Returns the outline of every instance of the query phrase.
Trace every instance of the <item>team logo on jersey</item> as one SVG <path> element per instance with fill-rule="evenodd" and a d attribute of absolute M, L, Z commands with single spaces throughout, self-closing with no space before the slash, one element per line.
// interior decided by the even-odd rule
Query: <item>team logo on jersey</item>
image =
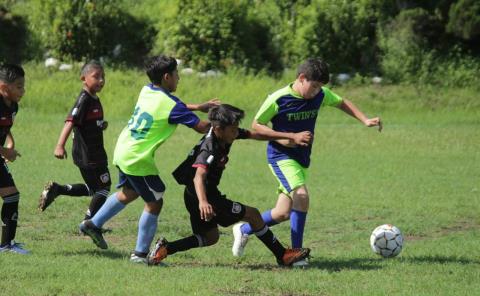
<path fill-rule="evenodd" d="M 242 208 L 241 204 L 234 202 L 233 201 L 232 210 L 231 209 L 232 213 L 236 214 L 240 213 Z"/>
<path fill-rule="evenodd" d="M 288 121 L 295 121 L 312 119 L 316 117 L 318 113 L 318 110 L 310 110 L 308 111 L 298 112 L 292 113 L 288 113 L 286 114 Z"/>
<path fill-rule="evenodd" d="M 100 179 L 104 184 L 109 182 L 110 179 L 109 174 L 110 173 L 104 173 L 106 174 L 102 174 L 100 177 Z"/>

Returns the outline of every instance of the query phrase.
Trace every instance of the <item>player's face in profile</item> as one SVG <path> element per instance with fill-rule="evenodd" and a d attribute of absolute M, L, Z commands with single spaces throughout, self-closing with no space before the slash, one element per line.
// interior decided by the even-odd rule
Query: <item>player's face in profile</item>
<path fill-rule="evenodd" d="M 7 83 L 1 82 L 3 84 L 2 87 L 2 92 L 6 99 L 7 99 L 13 102 L 19 102 L 25 93 L 25 79 L 22 77 L 18 77 L 15 81 L 11 83 Z"/>
<path fill-rule="evenodd" d="M 315 97 L 321 90 L 322 85 L 324 84 L 318 81 L 311 81 L 307 79 L 307 78 L 303 76 L 304 77 L 300 77 L 300 87 L 299 91 L 302 97 L 306 99 L 311 99 Z"/>
<path fill-rule="evenodd" d="M 217 131 L 219 131 L 220 132 L 216 133 L 217 137 L 224 142 L 228 144 L 232 144 L 233 142 L 237 137 L 239 132 L 239 128 L 238 123 L 237 124 L 224 127 L 224 128 L 217 127 Z"/>
<path fill-rule="evenodd" d="M 95 68 L 82 77 L 84 84 L 90 92 L 95 93 L 100 92 L 105 84 L 105 75 L 103 69 Z"/>
<path fill-rule="evenodd" d="M 170 92 L 174 92 L 177 88 L 178 83 L 180 79 L 179 75 L 177 70 L 175 70 L 171 73 L 167 73 L 166 80 L 167 85 L 168 89 Z"/>

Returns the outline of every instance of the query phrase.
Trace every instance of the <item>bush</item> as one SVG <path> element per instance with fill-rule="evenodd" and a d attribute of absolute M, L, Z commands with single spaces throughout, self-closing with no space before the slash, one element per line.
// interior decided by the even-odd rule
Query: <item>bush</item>
<path fill-rule="evenodd" d="M 177 57 L 184 59 L 187 64 L 200 70 L 217 69 L 223 70 L 233 66 L 248 68 L 258 71 L 264 69 L 275 71 L 281 69 L 279 53 L 272 42 L 272 36 L 269 27 L 256 18 L 254 14 L 249 14 L 248 1 L 234 1 L 222 0 L 216 1 L 200 0 L 196 1 L 188 0 L 181 0 L 179 4 L 178 13 L 175 24 L 170 31 L 170 51 L 174 52 Z"/>
<path fill-rule="evenodd" d="M 44 47 L 50 50 L 53 55 L 61 59 L 78 61 L 87 59 L 103 57 L 110 57 L 114 62 L 131 64 L 140 62 L 151 49 L 155 32 L 152 27 L 143 20 L 132 16 L 128 13 L 119 8 L 117 1 L 111 0 L 64 0 L 60 1 L 54 0 L 41 0 L 29 3 L 32 23 L 31 28 L 33 32 L 38 32 L 39 38 Z"/>
<path fill-rule="evenodd" d="M 480 2 L 473 0 L 461 0 L 456 3 L 451 5 L 449 13 L 449 21 L 447 27 L 447 31 L 454 34 L 459 37 L 465 40 L 480 40 Z"/>
<path fill-rule="evenodd" d="M 26 48 L 26 42 L 27 32 L 25 20 L 21 17 L 10 13 L 5 7 L 0 6 L 0 62 L 21 63 L 26 53 L 25 46 Z"/>
<path fill-rule="evenodd" d="M 299 12 L 300 14 L 297 19 L 295 51 L 298 59 L 304 59 L 311 56 L 318 56 L 324 58 L 336 71 L 369 73 L 376 72 L 378 48 L 376 42 L 376 27 L 377 23 L 395 11 L 393 5 L 383 1 L 368 0 L 360 1 L 343 1 L 317 0 Z"/>
<path fill-rule="evenodd" d="M 382 70 L 384 75 L 393 82 L 406 81 L 412 81 L 421 68 L 423 60 L 429 60 L 428 53 L 425 49 L 428 41 L 418 34 L 416 30 L 420 23 L 431 17 L 426 10 L 419 8 L 415 9 L 407 10 L 402 11 L 389 25 L 384 28 L 379 30 L 379 45 L 383 52 L 381 63 Z"/>

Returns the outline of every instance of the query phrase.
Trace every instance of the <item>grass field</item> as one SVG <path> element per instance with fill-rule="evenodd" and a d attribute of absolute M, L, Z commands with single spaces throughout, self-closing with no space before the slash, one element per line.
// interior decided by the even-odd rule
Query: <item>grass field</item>
<path fill-rule="evenodd" d="M 420 89 L 408 86 L 344 87 L 335 91 L 352 98 L 368 115 L 380 114 L 386 124 L 382 133 L 366 128 L 334 109 L 322 109 L 318 120 L 309 185 L 311 204 L 304 244 L 312 249 L 311 267 L 302 271 L 278 268 L 273 257 L 256 238 L 252 238 L 242 260 L 231 257 L 232 229 L 223 229 L 218 245 L 171 256 L 165 261 L 171 265 L 165 268 L 151 268 L 129 264 L 128 257 L 135 244 L 138 218 L 144 204 L 139 199 L 107 224 L 114 232 L 105 236 L 111 248 L 106 251 L 97 250 L 88 237 L 79 236 L 77 227 L 89 202 L 87 198 L 60 198 L 44 213 L 36 212 L 37 200 L 45 182 L 52 179 L 62 182 L 81 182 L 81 176 L 69 157 L 67 161 L 55 160 L 52 152 L 65 117 L 80 87 L 73 74 L 45 74 L 32 65 L 27 73 L 33 73 L 27 83 L 27 95 L 22 102 L 13 131 L 21 158 L 10 166 L 21 195 L 18 241 L 24 242 L 33 255 L 0 254 L 0 295 L 399 295 L 475 295 L 480 289 L 480 108 L 473 91 Z M 276 184 L 267 167 L 265 157 L 265 142 L 239 141 L 234 147 L 220 188 L 232 198 L 264 210 L 274 206 Z M 175 184 L 170 174 L 201 136 L 180 126 L 175 135 L 157 151 L 157 163 L 167 187 L 164 206 L 157 233 L 171 240 L 190 234 L 188 215 L 183 205 L 182 188 Z M 243 126 L 248 127 L 254 113 L 267 93 L 281 86 L 288 79 L 248 78 L 241 80 L 225 77 L 217 81 L 200 81 L 192 77 L 184 77 L 179 88 L 180 97 L 202 99 L 220 93 L 219 97 L 246 109 L 248 114 Z M 142 73 L 131 72 L 107 72 L 108 83 L 102 95 L 110 125 L 105 134 L 107 151 L 111 158 L 116 138 L 128 118 L 143 79 L 132 79 Z M 374 227 L 384 223 L 393 223 L 401 229 L 405 237 L 405 248 L 399 257 L 387 260 L 375 256 L 369 248 L 369 236 Z M 289 245 L 289 224 L 285 223 L 272 229 L 282 242 Z M 111 167 L 111 172 L 116 182 L 116 169 Z M 196 97 L 195 88 L 201 90 Z"/>

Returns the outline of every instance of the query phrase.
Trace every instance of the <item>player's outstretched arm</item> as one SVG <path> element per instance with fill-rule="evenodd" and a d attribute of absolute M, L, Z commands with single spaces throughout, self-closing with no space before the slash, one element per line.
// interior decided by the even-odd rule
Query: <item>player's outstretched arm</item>
<path fill-rule="evenodd" d="M 216 106 L 221 104 L 221 102 L 219 99 L 215 98 L 200 104 L 186 104 L 187 108 L 192 111 L 198 111 L 205 112 L 206 114 L 211 107 Z"/>
<path fill-rule="evenodd" d="M 199 206 L 200 216 L 202 220 L 209 221 L 215 214 L 212 206 L 208 202 L 206 192 L 205 184 L 205 180 L 207 176 L 207 169 L 203 167 L 197 167 L 196 172 L 194 179 L 194 184 L 196 192 L 197 197 L 199 201 Z"/>
<path fill-rule="evenodd" d="M 67 158 L 67 154 L 65 148 L 65 144 L 73 128 L 73 122 L 69 121 L 66 121 L 61 133 L 58 141 L 54 151 L 54 156 L 59 159 L 65 159 Z"/>
<path fill-rule="evenodd" d="M 207 133 L 211 126 L 211 125 L 209 121 L 200 120 L 193 128 L 196 131 L 201 134 Z"/>
<path fill-rule="evenodd" d="M 303 146 L 309 146 L 313 139 L 313 134 L 309 131 L 304 131 L 297 133 L 291 133 L 275 131 L 268 126 L 257 122 L 255 119 L 252 124 L 252 129 L 253 129 L 251 137 L 252 139 L 263 140 L 281 140 L 279 141 L 281 144 L 283 139 L 285 143 L 293 142 L 293 144 Z"/>
<path fill-rule="evenodd" d="M 383 127 L 382 124 L 380 117 L 369 118 L 354 105 L 351 101 L 344 99 L 343 102 L 337 107 L 340 109 L 351 116 L 362 122 L 365 126 L 369 127 L 378 126 L 378 130 L 380 133 Z"/>

